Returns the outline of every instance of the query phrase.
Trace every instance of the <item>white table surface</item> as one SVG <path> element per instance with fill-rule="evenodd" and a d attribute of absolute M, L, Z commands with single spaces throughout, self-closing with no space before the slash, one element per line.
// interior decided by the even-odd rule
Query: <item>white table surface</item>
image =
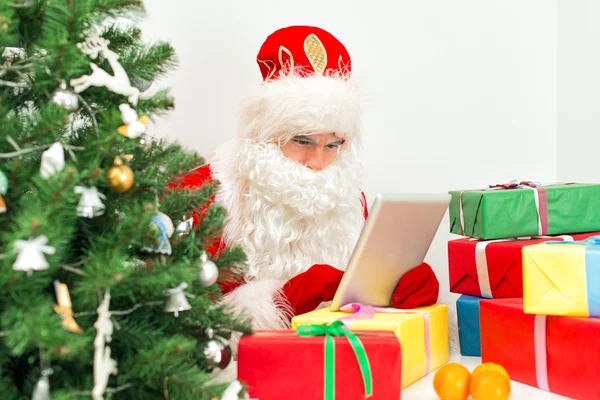
<path fill-rule="evenodd" d="M 436 371 L 432 371 L 431 373 L 403 390 L 401 396 L 403 400 L 421 399 L 426 400 L 440 400 L 433 388 L 433 379 Z M 567 399 L 569 398 L 541 390 L 535 387 L 523 384 L 515 381 L 511 381 L 511 394 L 510 399 L 538 400 L 550 400 Z M 481 357 L 465 357 L 454 353 L 450 353 L 449 362 L 457 362 L 461 364 L 471 371 L 478 365 L 481 364 Z"/>

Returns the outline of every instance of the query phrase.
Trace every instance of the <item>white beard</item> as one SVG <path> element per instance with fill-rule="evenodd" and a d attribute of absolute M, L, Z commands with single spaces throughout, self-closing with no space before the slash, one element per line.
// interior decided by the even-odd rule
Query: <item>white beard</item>
<path fill-rule="evenodd" d="M 276 144 L 260 144 L 244 141 L 219 156 L 219 161 L 212 163 L 214 176 L 221 184 L 216 200 L 227 209 L 228 215 L 222 237 L 227 245 L 241 246 L 246 253 L 248 268 L 246 280 L 263 279 L 288 279 L 316 264 L 328 264 L 341 270 L 345 269 L 364 224 L 363 205 L 361 200 L 360 177 L 360 166 L 353 152 L 344 148 L 329 166 L 321 171 L 314 171 L 285 156 Z"/>

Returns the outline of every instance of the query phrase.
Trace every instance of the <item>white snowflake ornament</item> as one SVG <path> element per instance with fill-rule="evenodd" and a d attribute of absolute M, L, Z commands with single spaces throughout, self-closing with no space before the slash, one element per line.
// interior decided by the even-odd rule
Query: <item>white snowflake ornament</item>
<path fill-rule="evenodd" d="M 56 250 L 51 246 L 47 246 L 48 239 L 44 234 L 34 239 L 24 240 L 17 240 L 14 244 L 15 249 L 18 251 L 18 255 L 13 266 L 13 270 L 26 272 L 29 277 L 32 273 L 32 271 L 36 271 L 48 269 L 49 265 L 44 255 L 45 254 L 54 254 Z"/>
<path fill-rule="evenodd" d="M 89 188 L 82 186 L 76 186 L 74 189 L 75 193 L 81 194 L 81 198 L 77 206 L 77 212 L 78 216 L 88 218 L 93 218 L 104 214 L 105 210 L 105 206 L 100 199 L 106 199 L 105 195 L 99 192 L 96 187 Z"/>

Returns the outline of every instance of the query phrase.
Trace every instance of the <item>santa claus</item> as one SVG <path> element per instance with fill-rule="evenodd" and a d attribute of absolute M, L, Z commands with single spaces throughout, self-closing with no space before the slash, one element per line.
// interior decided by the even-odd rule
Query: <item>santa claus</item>
<path fill-rule="evenodd" d="M 242 315 L 250 318 L 255 329 L 288 329 L 292 315 L 312 311 L 321 304 L 332 300 L 368 214 L 366 200 L 361 190 L 361 171 L 357 155 L 361 139 L 360 104 L 356 83 L 351 79 L 351 61 L 346 48 L 329 32 L 311 26 L 290 26 L 276 31 L 267 38 L 256 57 L 264 81 L 253 95 L 244 102 L 237 136 L 216 152 L 211 163 L 200 167 L 182 178 L 178 185 L 194 188 L 215 180 L 220 183 L 215 200 L 226 209 L 228 213 L 220 246 L 230 245 L 241 246 L 247 257 L 247 271 L 234 282 L 220 282 L 225 302 Z M 409 308 L 436 303 L 438 293 L 438 282 L 430 267 L 424 263 L 406 274 L 398 285 L 391 302 L 395 307 Z"/>

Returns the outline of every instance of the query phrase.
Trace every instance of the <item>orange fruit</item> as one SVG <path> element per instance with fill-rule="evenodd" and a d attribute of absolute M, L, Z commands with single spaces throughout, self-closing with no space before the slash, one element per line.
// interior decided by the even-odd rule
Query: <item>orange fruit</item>
<path fill-rule="evenodd" d="M 510 380 L 510 377 L 505 368 L 501 365 L 496 363 L 488 362 L 487 363 L 483 363 L 477 366 L 472 372 L 472 377 L 481 372 L 489 371 L 493 371 L 501 373 L 502 375 L 506 377 L 506 379 Z"/>
<path fill-rule="evenodd" d="M 510 395 L 510 381 L 500 372 L 490 370 L 488 371 L 482 371 L 476 374 L 472 375 L 472 378 L 470 382 L 470 393 L 473 399 L 474 400 L 508 400 Z"/>
<path fill-rule="evenodd" d="M 459 363 L 448 363 L 440 368 L 435 374 L 433 382 L 434 389 L 441 400 L 464 400 L 468 398 L 469 394 L 469 386 L 471 374 L 470 374 L 469 370 Z"/>

